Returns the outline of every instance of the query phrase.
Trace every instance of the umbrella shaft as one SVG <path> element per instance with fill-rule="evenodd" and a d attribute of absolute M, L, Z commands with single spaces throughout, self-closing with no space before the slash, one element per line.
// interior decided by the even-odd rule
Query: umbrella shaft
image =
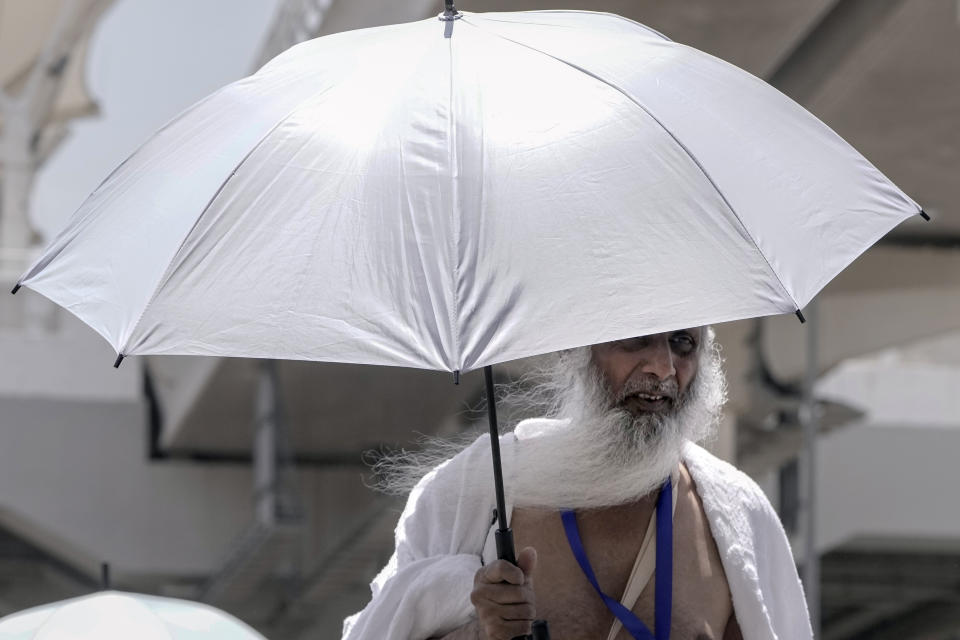
<path fill-rule="evenodd" d="M 515 563 L 513 551 L 513 545 L 512 532 L 508 529 L 499 441 L 499 432 L 497 419 L 492 366 L 488 365 L 484 369 L 486 387 L 487 403 L 495 488 L 497 513 L 499 528 L 497 535 L 499 558 L 510 560 Z"/>
<path fill-rule="evenodd" d="M 498 524 L 498 529 L 495 533 L 496 544 L 499 559 L 506 560 L 515 565 L 517 564 L 512 530 L 507 526 L 507 519 L 505 503 L 499 440 L 499 435 L 494 388 L 492 366 L 488 365 L 484 369 L 490 434 L 496 496 Z M 549 640 L 550 637 L 546 621 L 538 620 L 533 623 L 532 635 L 519 636 L 513 640 Z"/>

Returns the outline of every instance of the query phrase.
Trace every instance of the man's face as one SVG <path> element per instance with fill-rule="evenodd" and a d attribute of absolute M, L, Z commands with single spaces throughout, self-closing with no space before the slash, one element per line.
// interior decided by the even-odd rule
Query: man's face
<path fill-rule="evenodd" d="M 611 406 L 619 406 L 627 410 L 635 417 L 646 415 L 665 415 L 675 410 L 697 372 L 702 328 L 693 328 L 637 337 L 594 345 L 591 349 L 592 359 L 600 373 L 611 395 Z"/>

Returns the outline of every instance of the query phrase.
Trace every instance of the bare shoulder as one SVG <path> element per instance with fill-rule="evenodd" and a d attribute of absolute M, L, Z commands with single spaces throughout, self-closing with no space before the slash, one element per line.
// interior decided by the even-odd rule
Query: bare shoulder
<path fill-rule="evenodd" d="M 677 504 L 674 519 L 674 538 L 675 542 L 674 569 L 675 626 L 679 637 L 722 638 L 733 612 L 732 599 L 720 554 L 697 490 L 696 482 L 684 464 L 681 464 L 678 485 Z"/>
<path fill-rule="evenodd" d="M 677 495 L 677 501 L 674 517 L 674 536 L 680 544 L 687 544 L 695 548 L 702 561 L 714 566 L 719 565 L 719 556 L 706 514 L 698 492 L 696 482 L 683 462 L 681 465 L 676 489 Z M 708 574 L 712 572 L 703 566 L 703 573 Z"/>

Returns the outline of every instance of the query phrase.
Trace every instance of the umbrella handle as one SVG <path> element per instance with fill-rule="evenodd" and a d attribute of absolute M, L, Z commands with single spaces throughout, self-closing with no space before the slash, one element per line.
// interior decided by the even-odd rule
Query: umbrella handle
<path fill-rule="evenodd" d="M 495 538 L 498 558 L 506 560 L 512 564 L 517 566 L 513 533 L 511 528 L 499 529 L 495 531 Z"/>
<path fill-rule="evenodd" d="M 498 558 L 506 560 L 516 565 L 514 540 L 513 536 L 512 529 L 508 528 L 504 530 L 499 529 L 495 531 L 495 536 Z M 550 636 L 547 621 L 538 619 L 532 623 L 532 635 L 519 636 L 513 640 L 549 640 Z"/>

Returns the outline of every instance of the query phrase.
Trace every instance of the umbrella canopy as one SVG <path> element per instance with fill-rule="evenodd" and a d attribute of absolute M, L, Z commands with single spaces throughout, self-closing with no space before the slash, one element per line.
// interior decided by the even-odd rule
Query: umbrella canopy
<path fill-rule="evenodd" d="M 458 20 L 429 20 L 327 36 L 292 48 L 252 76 L 226 87 L 184 112 L 145 144 L 99 187 L 20 282 L 76 313 L 123 354 L 200 354 L 333 361 L 463 370 L 554 350 L 676 328 L 798 310 L 861 252 L 920 207 L 820 121 L 762 81 L 722 61 L 616 15 L 578 11 L 464 14 Z"/>
<path fill-rule="evenodd" d="M 30 609 L 0 619 L 0 637 L 9 640 L 156 640 L 265 640 L 263 636 L 233 616 L 210 606 L 184 600 L 113 591 L 105 591 Z"/>

